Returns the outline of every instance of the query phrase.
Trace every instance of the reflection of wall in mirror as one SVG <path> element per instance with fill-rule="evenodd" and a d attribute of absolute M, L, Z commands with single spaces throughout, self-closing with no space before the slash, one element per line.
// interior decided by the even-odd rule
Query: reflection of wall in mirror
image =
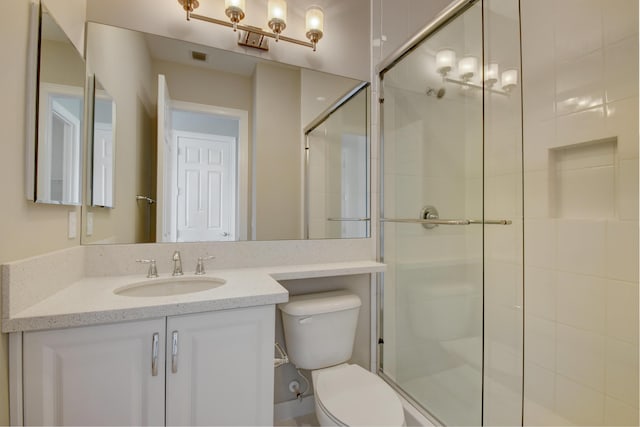
<path fill-rule="evenodd" d="M 41 42 L 41 56 L 40 81 L 44 82 L 77 87 L 84 88 L 85 77 L 84 68 L 84 62 L 75 49 L 70 43 L 43 39 Z"/>
<path fill-rule="evenodd" d="M 117 171 L 114 184 L 114 209 L 92 208 L 85 210 L 93 213 L 93 234 L 89 236 L 83 235 L 83 243 L 106 242 L 116 243 L 135 242 L 148 242 L 155 235 L 154 208 L 136 200 L 136 194 L 148 195 L 154 199 L 152 162 L 148 161 L 155 156 L 155 146 L 153 138 L 153 126 L 155 89 L 153 85 L 154 77 L 152 70 L 152 63 L 143 35 L 110 27 L 89 25 L 87 36 L 87 61 L 89 73 L 95 73 L 102 84 L 113 98 L 116 105 L 115 162 Z"/>
<path fill-rule="evenodd" d="M 254 117 L 254 153 L 257 160 L 254 165 L 255 183 L 253 220 L 255 225 L 253 239 L 258 240 L 303 239 L 301 192 L 302 137 L 300 129 L 300 70 L 261 62 L 256 68 L 254 76 L 254 102 L 255 110 L 261 112 Z"/>

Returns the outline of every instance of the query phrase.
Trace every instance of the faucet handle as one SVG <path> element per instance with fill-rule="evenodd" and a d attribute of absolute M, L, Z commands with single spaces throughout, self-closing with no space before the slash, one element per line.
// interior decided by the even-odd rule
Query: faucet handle
<path fill-rule="evenodd" d="M 198 275 L 202 275 L 206 274 L 204 265 L 204 261 L 206 260 L 210 260 L 215 258 L 215 256 L 205 256 L 203 257 L 198 257 L 198 259 L 195 274 Z"/>
<path fill-rule="evenodd" d="M 153 259 L 136 259 L 136 262 L 141 263 L 149 264 L 149 270 L 148 268 L 147 278 L 157 278 L 158 274 L 156 265 L 156 261 Z"/>

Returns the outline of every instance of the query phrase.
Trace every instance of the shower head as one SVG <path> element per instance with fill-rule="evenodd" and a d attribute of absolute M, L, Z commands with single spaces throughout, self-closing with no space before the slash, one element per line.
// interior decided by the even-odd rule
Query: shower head
<path fill-rule="evenodd" d="M 438 98 L 436 99 L 440 99 L 445 95 L 446 91 L 444 87 L 443 87 L 436 89 L 430 87 L 426 89 L 426 94 L 429 96 L 434 96 Z"/>

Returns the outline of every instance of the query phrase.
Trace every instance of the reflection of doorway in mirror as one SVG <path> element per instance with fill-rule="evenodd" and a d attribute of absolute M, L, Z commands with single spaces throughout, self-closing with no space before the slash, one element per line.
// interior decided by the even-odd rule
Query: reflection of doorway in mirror
<path fill-rule="evenodd" d="M 174 130 L 175 143 L 178 149 L 177 174 L 178 185 L 177 208 L 177 241 L 225 241 L 237 239 L 235 231 L 236 212 L 237 166 L 236 158 L 237 146 L 237 138 L 226 136 Z"/>
<path fill-rule="evenodd" d="M 40 89 L 39 139 L 38 150 L 38 201 L 50 203 L 75 204 L 80 204 L 80 161 L 83 101 L 82 88 L 42 83 Z"/>

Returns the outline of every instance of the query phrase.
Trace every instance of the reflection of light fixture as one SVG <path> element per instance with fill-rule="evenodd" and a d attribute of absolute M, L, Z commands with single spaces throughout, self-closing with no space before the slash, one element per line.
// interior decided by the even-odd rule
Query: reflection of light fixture
<path fill-rule="evenodd" d="M 267 37 L 309 47 L 316 51 L 317 44 L 323 35 L 324 14 L 321 8 L 313 6 L 308 9 L 306 15 L 306 36 L 309 42 L 281 35 L 287 25 L 287 5 L 285 0 L 268 0 L 268 25 L 272 32 L 266 31 L 256 27 L 241 25 L 240 21 L 245 18 L 245 0 L 225 0 L 225 13 L 229 20 L 227 21 L 196 14 L 192 12 L 199 7 L 199 0 L 177 0 L 186 13 L 187 20 L 194 19 L 225 26 L 230 27 L 235 31 L 239 29 L 244 33 L 240 35 L 238 43 L 245 46 L 258 47 L 268 51 Z M 249 40 L 260 40 L 252 42 L 246 42 Z"/>
<path fill-rule="evenodd" d="M 440 49 L 436 54 L 436 69 L 441 75 L 445 76 L 452 70 L 456 60 L 456 56 L 455 52 L 451 49 Z"/>
<path fill-rule="evenodd" d="M 503 90 L 509 92 L 517 85 L 518 81 L 518 74 L 516 69 L 510 69 L 503 72 L 501 78 L 501 82 Z"/>
<path fill-rule="evenodd" d="M 486 85 L 490 88 L 494 86 L 498 82 L 499 68 L 498 63 L 491 63 L 484 66 L 484 80 Z"/>
<path fill-rule="evenodd" d="M 466 56 L 459 60 L 457 67 L 458 78 L 454 78 L 450 76 L 456 62 L 456 55 L 455 51 L 449 48 L 444 48 L 437 51 L 435 57 L 435 67 L 437 72 L 441 74 L 444 82 L 452 83 L 467 87 L 486 90 L 496 94 L 508 95 L 511 90 L 518 84 L 518 73 L 517 69 L 510 69 L 506 70 L 500 75 L 499 70 L 499 65 L 493 61 L 484 65 L 483 70 L 484 70 L 483 81 L 477 82 L 471 81 L 477 77 L 480 71 L 478 58 L 474 56 Z M 494 88 L 497 84 L 500 77 L 501 88 Z"/>
<path fill-rule="evenodd" d="M 458 70 L 459 74 L 463 81 L 468 81 L 472 79 L 477 73 L 478 67 L 478 61 L 477 57 L 471 56 L 466 56 L 461 59 L 458 64 Z"/>

